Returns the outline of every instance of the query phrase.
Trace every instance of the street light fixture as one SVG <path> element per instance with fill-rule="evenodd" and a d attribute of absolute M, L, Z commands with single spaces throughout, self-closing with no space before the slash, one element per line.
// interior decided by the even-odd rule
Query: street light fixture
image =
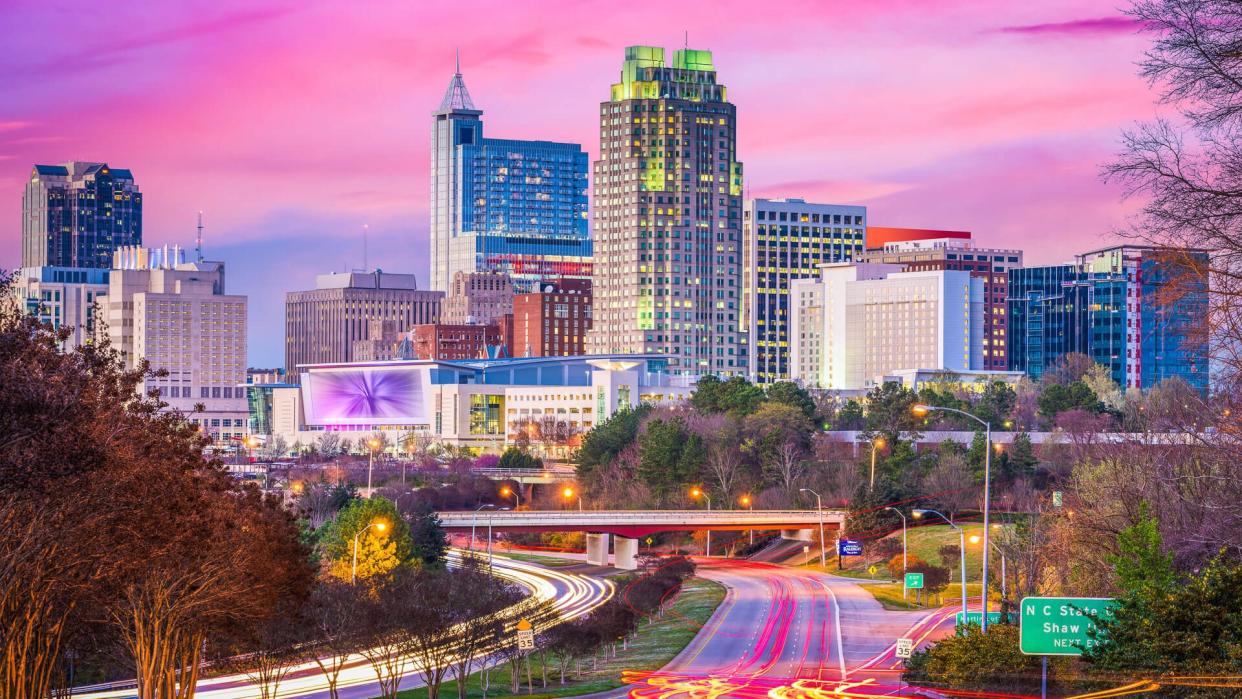
<path fill-rule="evenodd" d="M 964 529 L 954 523 L 942 513 L 936 510 L 926 509 L 913 509 L 912 516 L 916 519 L 920 519 L 928 514 L 934 514 L 940 517 L 951 527 L 959 532 L 960 542 L 959 552 L 960 556 L 961 582 L 961 599 L 963 624 L 967 619 L 967 604 L 965 554 L 965 545 L 966 541 Z M 986 607 L 982 616 L 986 620 Z"/>
<path fill-rule="evenodd" d="M 819 524 L 821 561 L 821 568 L 826 568 L 826 561 L 825 538 L 823 516 L 822 501 L 821 497 L 816 491 L 806 488 L 800 488 L 800 492 L 808 492 L 814 495 L 817 501 L 817 508 Z"/>
<path fill-rule="evenodd" d="M 1002 611 L 1007 600 L 1007 577 L 1006 554 L 1004 550 L 999 547 L 994 543 L 989 544 L 1001 555 L 1001 571 L 1002 579 L 1001 583 L 1002 603 Z M 983 539 L 978 535 L 971 535 L 969 538 L 970 543 L 974 544 L 978 543 Z M 999 525 L 993 525 L 993 528 L 999 527 Z"/>
<path fill-rule="evenodd" d="M 707 510 L 710 512 L 712 508 L 710 496 L 699 487 L 693 487 L 690 491 L 690 496 L 697 499 L 697 498 L 701 497 L 705 499 L 707 504 Z M 705 555 L 710 558 L 711 534 L 710 529 L 706 529 L 706 542 Z"/>
<path fill-rule="evenodd" d="M 581 513 L 583 507 L 581 495 L 577 494 L 572 487 L 567 486 L 563 488 L 561 495 L 568 501 L 572 501 L 576 496 L 578 505 L 578 509 Z"/>
<path fill-rule="evenodd" d="M 892 506 L 888 506 L 884 509 L 892 511 L 902 518 L 902 535 L 903 557 L 903 578 L 908 569 L 907 540 L 907 519 L 904 513 Z M 903 583 L 903 600 L 907 598 L 908 591 Z"/>
<path fill-rule="evenodd" d="M 984 529 L 983 538 L 984 543 L 982 561 L 982 613 L 981 631 L 986 633 L 988 626 L 989 561 L 990 555 L 989 537 L 990 525 L 990 478 L 992 451 L 991 434 L 991 423 L 971 413 L 953 408 L 917 404 L 911 408 L 915 415 L 925 415 L 931 411 L 949 412 L 961 415 L 974 420 L 985 427 L 985 474 L 983 508 L 983 525 Z"/>
<path fill-rule="evenodd" d="M 473 552 L 475 540 L 475 530 L 477 522 L 477 516 L 478 512 L 484 509 L 495 509 L 497 505 L 491 504 L 484 504 L 475 509 L 472 519 L 472 523 L 469 544 L 469 549 Z"/>
<path fill-rule="evenodd" d="M 753 511 L 751 495 L 742 495 L 739 500 L 740 504 L 747 508 L 749 511 Z M 753 533 L 754 529 L 749 529 L 749 544 L 753 545 L 754 541 Z"/>
<path fill-rule="evenodd" d="M 876 459 L 876 453 L 878 449 L 883 449 L 886 443 L 883 437 L 876 437 L 871 443 L 870 478 L 869 490 L 874 490 Z"/>
<path fill-rule="evenodd" d="M 357 551 L 360 536 L 369 529 L 373 527 L 382 534 L 387 528 L 387 523 L 382 520 L 377 520 L 372 522 L 357 532 L 353 538 L 352 551 L 351 576 L 351 585 L 356 584 L 356 575 L 358 554 Z"/>
<path fill-rule="evenodd" d="M 515 501 L 515 510 L 520 510 L 521 505 L 520 486 L 515 489 L 506 485 L 500 489 L 499 494 L 503 497 L 514 497 Z"/>

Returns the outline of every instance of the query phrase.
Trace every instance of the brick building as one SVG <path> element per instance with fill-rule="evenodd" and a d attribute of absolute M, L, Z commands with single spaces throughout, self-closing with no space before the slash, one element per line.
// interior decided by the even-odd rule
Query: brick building
<path fill-rule="evenodd" d="M 586 353 L 585 339 L 592 322 L 592 299 L 591 282 L 577 279 L 566 279 L 543 284 L 538 292 L 518 295 L 514 298 L 512 328 L 505 336 L 512 356 L 578 356 Z"/>

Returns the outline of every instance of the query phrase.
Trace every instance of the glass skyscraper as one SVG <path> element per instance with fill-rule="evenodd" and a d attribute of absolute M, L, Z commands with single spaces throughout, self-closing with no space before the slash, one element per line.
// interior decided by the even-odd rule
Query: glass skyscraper
<path fill-rule="evenodd" d="M 23 200 L 22 241 L 22 267 L 43 267 L 110 268 L 114 250 L 122 246 L 140 245 L 142 241 L 142 196 L 129 170 L 113 168 L 104 163 L 72 161 L 61 165 L 35 165 L 26 184 Z"/>
<path fill-rule="evenodd" d="M 453 76 L 439 109 L 433 113 L 431 199 L 431 289 L 447 292 L 456 272 L 499 272 L 511 276 L 518 292 L 534 291 L 542 280 L 564 277 L 590 279 L 592 246 L 588 227 L 587 156 L 579 144 L 483 138 L 482 110 L 475 109 L 459 69 Z"/>
<path fill-rule="evenodd" d="M 725 86 L 719 83 L 710 51 L 679 49 L 667 63 L 663 47 L 627 46 L 619 82 L 612 85 L 610 99 L 600 105 L 600 159 L 595 163 L 593 237 L 596 250 L 593 284 L 593 325 L 588 337 L 588 352 L 595 354 L 630 353 L 670 354 L 669 371 L 684 374 L 743 374 L 747 369 L 740 336 L 741 304 L 742 167 L 736 152 L 736 107 L 728 101 Z"/>
<path fill-rule="evenodd" d="M 1038 378 L 1066 353 L 1082 353 L 1108 368 L 1113 380 L 1123 388 L 1149 388 L 1164 380 L 1177 377 L 1204 394 L 1209 386 L 1207 335 L 1201 327 L 1208 312 L 1208 284 L 1191 270 L 1206 268 L 1206 253 L 1193 250 L 1165 250 L 1140 246 L 1119 246 L 1080 254 L 1073 264 L 1011 269 L 1009 281 L 1010 368 Z"/>

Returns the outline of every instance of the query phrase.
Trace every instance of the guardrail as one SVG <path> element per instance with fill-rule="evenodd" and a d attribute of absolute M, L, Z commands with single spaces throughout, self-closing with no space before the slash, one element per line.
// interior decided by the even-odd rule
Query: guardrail
<path fill-rule="evenodd" d="M 495 529 L 526 528 L 573 531 L 598 529 L 603 530 L 628 527 L 651 528 L 658 530 L 723 528 L 808 528 L 819 525 L 821 513 L 815 510 L 663 510 L 641 511 L 592 510 L 582 511 L 508 511 L 486 510 L 479 512 L 443 512 L 438 514 L 444 527 L 456 529 L 490 526 Z M 825 525 L 844 522 L 847 512 L 834 510 L 824 510 L 822 514 Z"/>

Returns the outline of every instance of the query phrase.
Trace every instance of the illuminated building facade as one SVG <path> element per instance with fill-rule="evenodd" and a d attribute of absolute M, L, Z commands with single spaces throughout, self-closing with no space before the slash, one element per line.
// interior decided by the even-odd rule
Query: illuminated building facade
<path fill-rule="evenodd" d="M 593 281 L 593 325 L 586 342 L 592 354 L 668 354 L 669 371 L 680 374 L 743 374 L 746 370 L 739 329 L 741 310 L 742 165 L 736 155 L 736 107 L 728 101 L 725 86 L 719 83 L 710 51 L 685 49 L 674 51 L 672 62 L 666 62 L 663 48 L 633 45 L 625 50 L 620 82 L 612 85 L 610 99 L 600 105 L 600 159 L 595 163 L 593 229 L 595 256 Z"/>
<path fill-rule="evenodd" d="M 439 108 L 433 114 L 431 154 L 431 289 L 448 292 L 456 272 L 499 272 L 511 277 L 519 291 L 534 290 L 542 280 L 559 277 L 590 278 L 592 251 L 588 224 L 587 155 L 578 144 L 543 141 L 483 138 L 482 111 L 474 107 L 460 71 L 455 73 Z"/>
<path fill-rule="evenodd" d="M 121 246 L 140 245 L 142 241 L 142 196 L 129 170 L 112 168 L 104 163 L 73 161 L 60 165 L 34 165 L 23 194 L 22 240 L 22 267 L 67 267 L 108 269 L 112 264 L 112 252 Z"/>
<path fill-rule="evenodd" d="M 744 216 L 742 328 L 746 330 L 744 347 L 748 363 L 748 374 L 756 383 L 765 384 L 789 379 L 790 284 L 793 280 L 819 277 L 821 264 L 850 261 L 865 249 L 866 207 L 809 203 L 801 199 L 751 199 L 746 202 Z"/>

